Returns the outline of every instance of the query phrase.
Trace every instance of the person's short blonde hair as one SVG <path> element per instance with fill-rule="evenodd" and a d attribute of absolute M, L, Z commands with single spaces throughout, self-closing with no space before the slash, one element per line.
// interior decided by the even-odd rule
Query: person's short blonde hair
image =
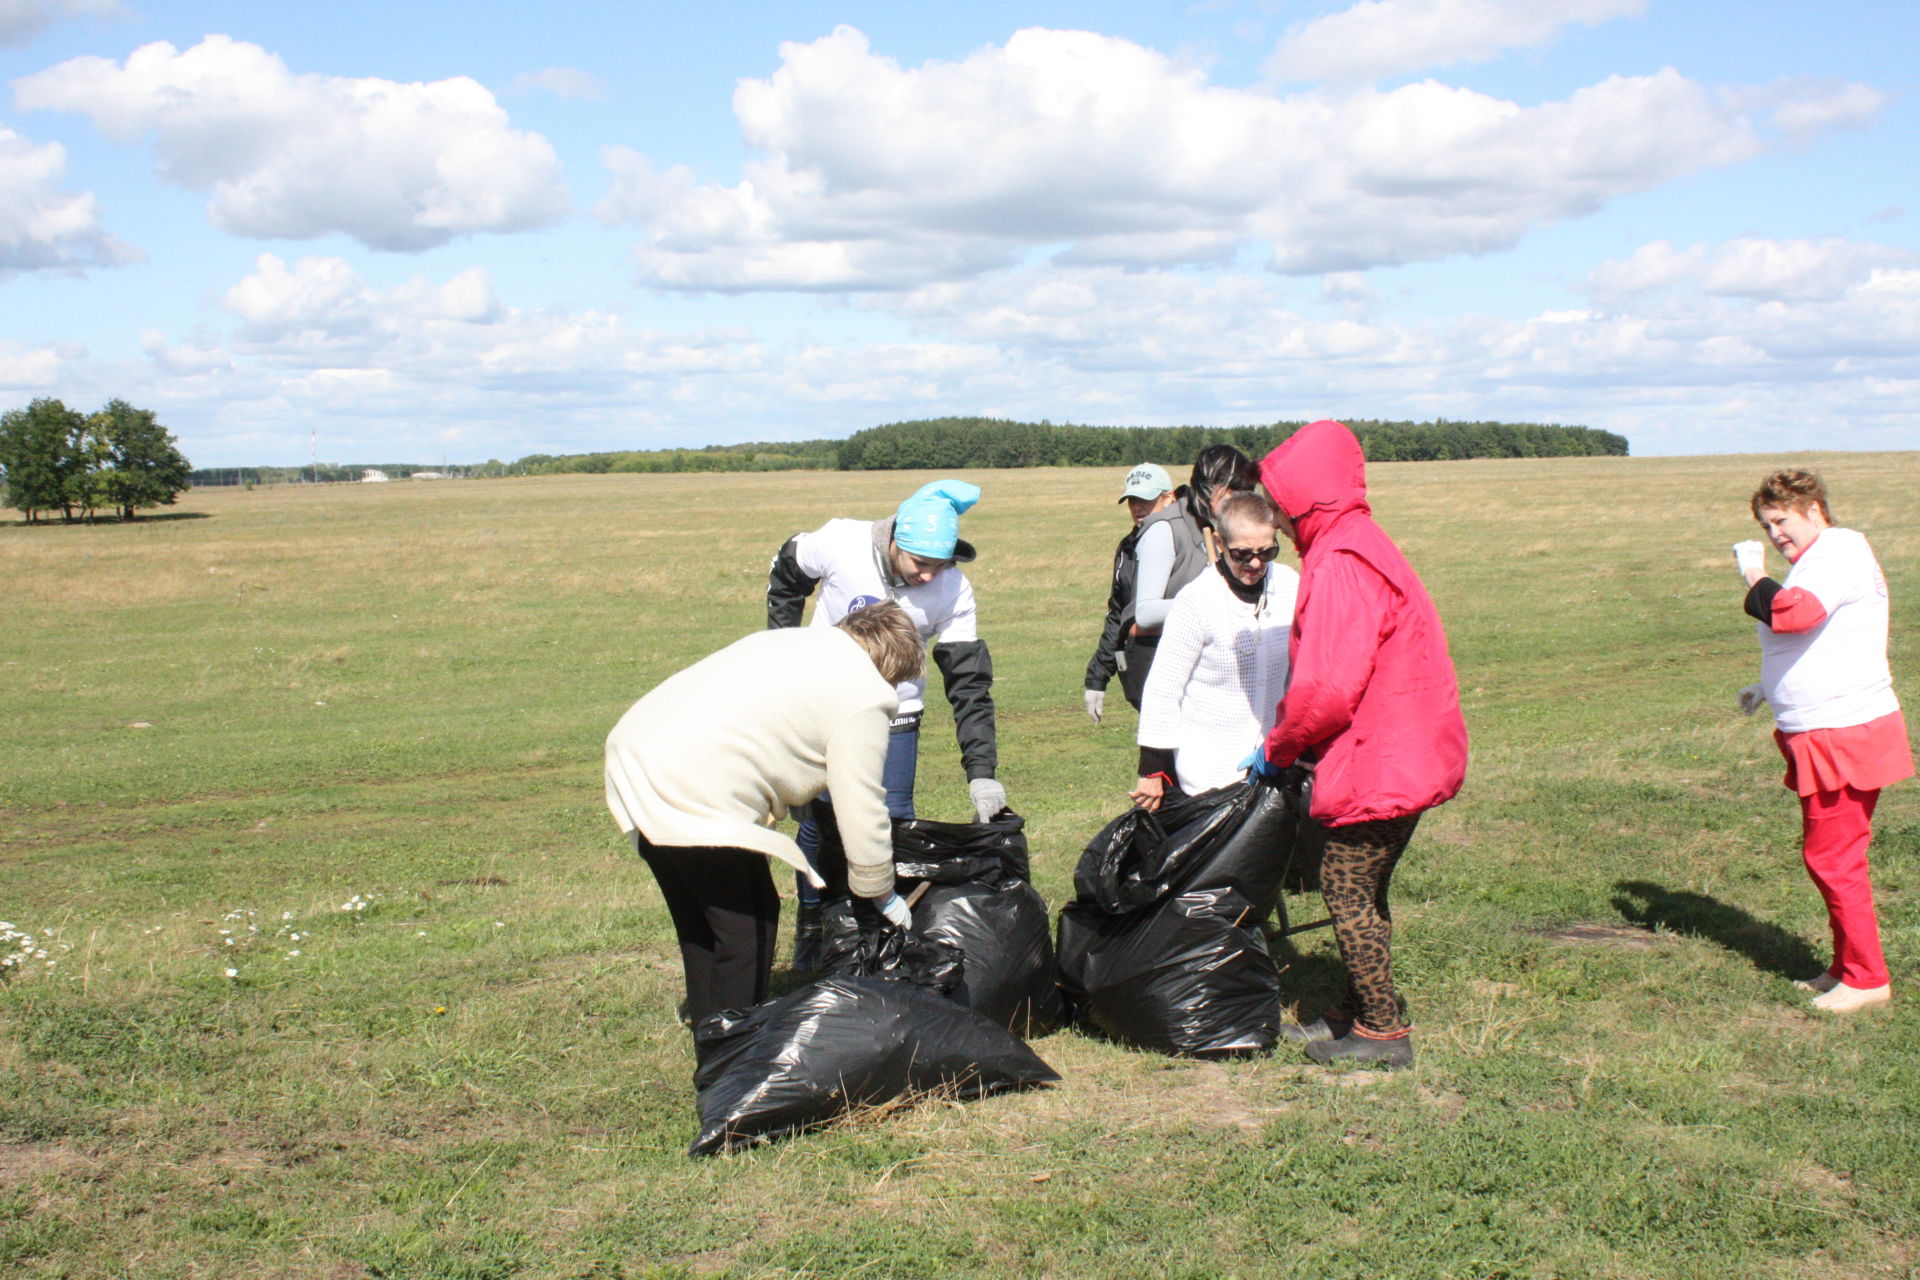
<path fill-rule="evenodd" d="M 894 684 L 918 678 L 924 670 L 924 645 L 914 623 L 904 609 L 892 601 L 881 601 L 849 614 L 836 625 L 848 633 L 868 655 L 883 678 Z"/>
<path fill-rule="evenodd" d="M 1263 524 L 1271 528 L 1278 524 L 1278 509 L 1265 493 L 1256 491 L 1235 491 L 1223 503 L 1216 515 L 1215 522 L 1223 533 L 1229 525 L 1250 524 Z"/>
<path fill-rule="evenodd" d="M 1757 521 L 1762 507 L 1771 507 L 1803 514 L 1816 507 L 1829 525 L 1833 522 L 1824 483 L 1816 473 L 1802 469 L 1786 469 L 1772 473 L 1765 478 L 1750 500 L 1750 508 Z"/>

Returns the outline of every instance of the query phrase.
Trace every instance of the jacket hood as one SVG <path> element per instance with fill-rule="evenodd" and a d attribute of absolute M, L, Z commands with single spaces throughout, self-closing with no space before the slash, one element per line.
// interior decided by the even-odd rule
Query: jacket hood
<path fill-rule="evenodd" d="M 1260 464 L 1260 477 L 1268 492 L 1295 525 L 1297 545 L 1304 551 L 1319 534 L 1348 512 L 1371 513 L 1366 494 L 1364 453 L 1350 429 L 1335 420 L 1320 420 L 1302 428 L 1266 456 Z"/>

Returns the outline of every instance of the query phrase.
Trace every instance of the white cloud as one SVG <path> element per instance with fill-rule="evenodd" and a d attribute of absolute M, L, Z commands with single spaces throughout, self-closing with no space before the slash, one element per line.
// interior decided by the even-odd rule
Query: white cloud
<path fill-rule="evenodd" d="M 1920 266 L 1920 253 L 1837 238 L 1781 240 L 1742 237 L 1714 248 L 1698 245 L 1680 251 L 1664 240 L 1644 246 L 1627 259 L 1604 263 L 1589 275 L 1584 288 L 1598 299 L 1615 302 L 1687 283 L 1705 295 L 1773 301 L 1829 301 L 1842 298 L 1867 283 L 1882 269 Z"/>
<path fill-rule="evenodd" d="M 599 77 L 580 69 L 566 66 L 557 66 L 517 75 L 511 85 L 509 91 L 518 94 L 539 90 L 567 99 L 605 101 L 609 96 L 607 87 Z"/>
<path fill-rule="evenodd" d="M 107 17 L 118 15 L 122 10 L 116 0 L 0 0 L 0 47 L 25 43 L 44 30 L 59 22 L 82 16 Z"/>
<path fill-rule="evenodd" d="M 782 65 L 769 79 L 742 81 L 734 105 L 746 141 L 759 153 L 734 187 L 705 184 L 684 165 L 662 169 L 629 148 L 607 149 L 610 189 L 598 208 L 603 219 L 645 228 L 635 256 L 643 281 L 685 290 L 882 290 L 977 277 L 1043 251 L 1073 265 L 1224 264 L 1261 245 L 1280 272 L 1318 274 L 1505 249 L 1539 226 L 1590 213 L 1619 196 L 1760 153 L 1765 110 L 1788 102 L 1777 95 L 1747 111 L 1674 71 L 1610 79 L 1533 107 L 1430 81 L 1389 90 L 1283 95 L 1209 85 L 1204 71 L 1121 39 L 1082 32 L 1028 29 L 962 60 L 907 68 L 873 53 L 862 33 L 844 26 L 814 43 L 782 45 Z M 1858 97 L 1830 87 L 1826 102 Z M 1836 106 L 1825 119 L 1853 118 Z"/>
<path fill-rule="evenodd" d="M 1596 26 L 1619 18 L 1639 16 L 1647 0 L 1362 0 L 1348 9 L 1295 27 L 1284 37 L 1264 70 L 1277 81 L 1348 81 L 1369 80 L 1465 62 L 1485 62 L 1511 50 L 1550 45 L 1568 25 Z"/>
<path fill-rule="evenodd" d="M 210 191 L 209 215 L 218 226 L 244 236 L 305 239 L 340 231 L 375 249 L 419 251 L 474 232 L 511 232 L 550 224 L 566 212 L 568 199 L 555 152 L 542 136 L 510 127 L 506 114 L 482 85 L 463 77 L 422 84 L 292 73 L 279 58 L 254 45 L 215 34 L 183 52 L 162 41 L 136 50 L 122 65 L 101 57 L 76 58 L 13 82 L 22 108 L 84 112 L 105 135 L 127 144 L 152 135 L 162 178 L 194 191 Z"/>
<path fill-rule="evenodd" d="M 104 231 L 98 224 L 95 197 L 90 193 L 73 194 L 58 189 L 66 167 L 66 150 L 57 143 L 37 144 L 0 125 L 0 276 L 21 271 L 118 265 L 141 260 L 142 254 Z"/>

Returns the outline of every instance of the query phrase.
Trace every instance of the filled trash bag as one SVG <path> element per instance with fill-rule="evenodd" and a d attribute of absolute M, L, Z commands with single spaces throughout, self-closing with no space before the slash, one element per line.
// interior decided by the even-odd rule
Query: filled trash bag
<path fill-rule="evenodd" d="M 1124 914 L 1162 900 L 1172 892 L 1199 888 L 1232 887 L 1263 916 L 1271 910 L 1286 879 L 1299 888 L 1309 876 L 1317 886 L 1317 843 L 1299 836 L 1314 825 L 1306 818 L 1306 795 L 1293 786 L 1252 779 L 1196 795 L 1171 797 L 1154 813 L 1136 807 L 1113 820 L 1086 846 L 1075 872 L 1076 903 L 1111 914 Z M 1291 875 L 1289 863 L 1304 864 Z"/>
<path fill-rule="evenodd" d="M 1272 911 L 1309 827 L 1302 793 L 1294 786 L 1255 780 L 1165 802 L 1155 814 L 1137 808 L 1113 820 L 1089 843 L 1075 872 L 1076 899 L 1061 913 L 1057 950 L 1061 982 L 1078 1020 L 1117 1041 L 1180 1056 L 1221 1057 L 1268 1052 L 1276 1041 L 1279 1022 L 1279 977 L 1261 926 Z"/>
<path fill-rule="evenodd" d="M 908 982 L 951 996 L 963 985 L 967 961 L 962 950 L 944 939 L 928 939 L 918 933 L 872 921 L 862 921 L 850 898 L 843 898 L 823 905 L 822 971 L 828 976 L 888 978 Z"/>
<path fill-rule="evenodd" d="M 704 1019 L 695 1032 L 700 1130 L 688 1155 L 707 1155 L 821 1125 L 851 1109 L 941 1089 L 965 1099 L 1054 1083 L 1061 1077 L 1011 1032 L 930 989 L 908 981 L 858 976 L 825 978 L 744 1013 L 723 1012 Z"/>
<path fill-rule="evenodd" d="M 1180 894 L 1142 910 L 1117 917 L 1075 902 L 1060 916 L 1058 950 L 1063 985 L 1079 1021 L 1119 1042 L 1172 1055 L 1202 1058 L 1248 1056 L 1272 1051 L 1279 1028 L 1279 974 L 1252 905 L 1231 888 L 1219 887 Z"/>
<path fill-rule="evenodd" d="M 951 823 L 922 819 L 895 820 L 893 830 L 897 891 L 908 898 L 921 891 L 913 909 L 913 935 L 954 946 L 964 958 L 964 977 L 955 984 L 940 984 L 957 1001 L 1025 1037 L 1050 1034 L 1067 1020 L 1057 981 L 1051 913 L 1031 881 L 1023 818 L 1005 810 L 989 823 Z M 835 973 L 847 971 L 835 958 L 853 943 L 848 908 L 829 904 L 825 916 L 825 969 Z M 839 844 L 829 808 L 816 802 L 816 819 L 824 809 L 823 846 Z"/>

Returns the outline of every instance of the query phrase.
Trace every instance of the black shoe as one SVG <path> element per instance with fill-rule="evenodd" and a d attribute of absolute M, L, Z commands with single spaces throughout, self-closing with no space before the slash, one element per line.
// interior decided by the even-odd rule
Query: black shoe
<path fill-rule="evenodd" d="M 1382 1039 L 1369 1036 L 1354 1027 L 1346 1036 L 1308 1043 L 1305 1050 L 1307 1058 L 1324 1065 L 1340 1064 L 1379 1069 L 1395 1069 L 1412 1066 L 1414 1054 L 1410 1033 L 1391 1039 Z"/>
<path fill-rule="evenodd" d="M 1305 1044 L 1336 1039 L 1347 1031 L 1347 1024 L 1341 1023 L 1337 1029 L 1323 1016 L 1310 1023 L 1282 1023 L 1279 1029 L 1282 1038 L 1295 1043 Z"/>
<path fill-rule="evenodd" d="M 794 972 L 816 972 L 823 963 L 824 939 L 823 908 L 821 903 L 800 901 L 796 926 L 792 965 Z"/>

